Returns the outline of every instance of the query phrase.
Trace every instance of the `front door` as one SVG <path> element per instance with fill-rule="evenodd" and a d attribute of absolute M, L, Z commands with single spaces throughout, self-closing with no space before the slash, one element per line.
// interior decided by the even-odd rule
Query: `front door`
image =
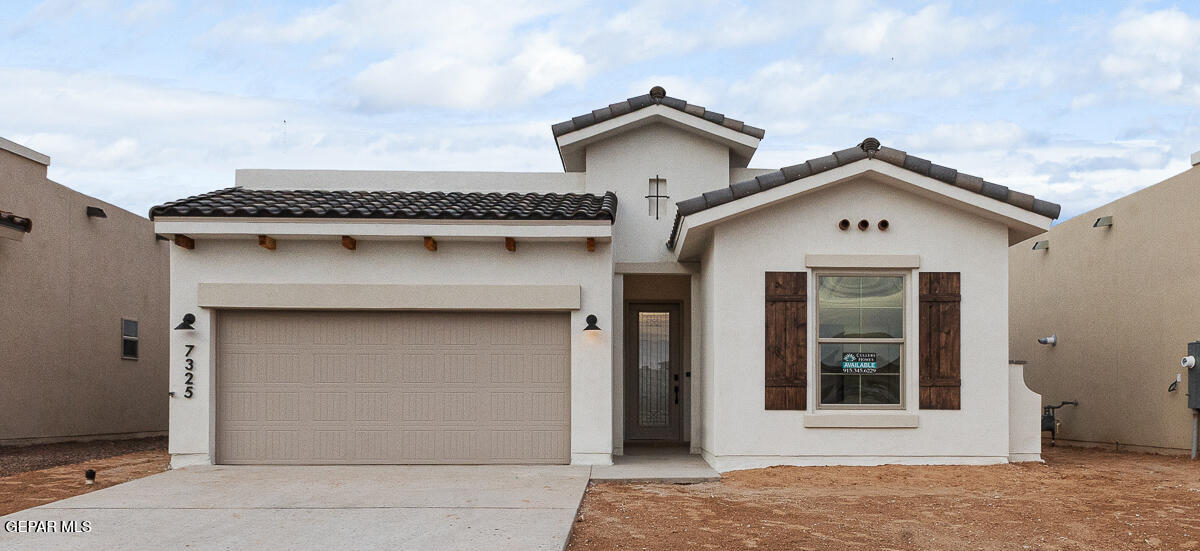
<path fill-rule="evenodd" d="M 625 375 L 625 440 L 640 440 L 681 441 L 680 402 L 681 383 L 680 376 L 680 308 L 678 304 L 629 304 L 626 310 Z"/>

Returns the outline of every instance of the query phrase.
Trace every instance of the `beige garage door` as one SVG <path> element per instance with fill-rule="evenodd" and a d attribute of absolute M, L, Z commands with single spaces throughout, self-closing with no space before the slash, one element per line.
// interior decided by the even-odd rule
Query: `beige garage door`
<path fill-rule="evenodd" d="M 561 313 L 460 313 L 224 311 L 218 317 L 216 384 L 217 462 L 231 464 L 569 463 L 569 316 Z"/>

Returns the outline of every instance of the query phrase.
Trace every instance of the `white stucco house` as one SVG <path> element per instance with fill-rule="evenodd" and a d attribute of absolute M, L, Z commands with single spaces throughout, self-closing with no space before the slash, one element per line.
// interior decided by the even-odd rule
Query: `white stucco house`
<path fill-rule="evenodd" d="M 560 173 L 239 170 L 235 186 L 152 208 L 157 232 L 172 239 L 171 272 L 172 347 L 169 449 L 174 467 L 193 464 L 494 463 L 606 464 L 638 443 L 676 443 L 722 470 L 781 464 L 992 463 L 1039 458 L 1038 400 L 1008 360 L 1008 245 L 1046 231 L 1060 207 L 899 151 L 871 138 L 833 154 L 779 169 L 747 168 L 765 131 L 674 98 L 658 88 L 551 127 L 565 169 Z"/>

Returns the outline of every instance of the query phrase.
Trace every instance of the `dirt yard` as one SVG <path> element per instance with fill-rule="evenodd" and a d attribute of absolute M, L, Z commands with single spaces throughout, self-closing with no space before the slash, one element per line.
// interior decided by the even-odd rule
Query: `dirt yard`
<path fill-rule="evenodd" d="M 165 437 L 139 440 L 74 443 L 5 448 L 0 448 L 0 516 L 89 492 L 165 471 L 169 464 Z M 88 468 L 96 471 L 96 484 L 84 485 L 84 472 Z"/>
<path fill-rule="evenodd" d="M 684 486 L 657 484 L 591 484 L 585 497 L 568 546 L 568 550 L 669 549 L 909 550 L 1032 549 L 1044 550 L 1147 549 L 1200 550 L 1200 461 L 1190 462 L 1186 458 L 1066 448 L 1046 448 L 1045 464 L 1021 464 L 978 467 L 952 466 L 916 467 L 777 467 L 728 473 L 718 482 Z"/>

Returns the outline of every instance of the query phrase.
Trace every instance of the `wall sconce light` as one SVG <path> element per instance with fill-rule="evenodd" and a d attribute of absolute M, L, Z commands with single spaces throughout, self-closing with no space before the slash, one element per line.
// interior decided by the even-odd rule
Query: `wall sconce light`
<path fill-rule="evenodd" d="M 584 331 L 601 331 L 597 324 L 598 319 L 596 315 L 590 313 L 585 319 L 587 325 L 585 326 Z"/>
<path fill-rule="evenodd" d="M 1055 346 L 1057 341 L 1056 334 L 1052 334 L 1051 336 L 1039 338 L 1037 339 L 1038 343 L 1045 345 L 1047 344 L 1051 346 Z"/>
<path fill-rule="evenodd" d="M 190 313 L 186 313 L 183 317 L 182 322 L 173 329 L 176 330 L 194 330 L 193 323 L 195 323 L 196 319 L 194 315 Z"/>
<path fill-rule="evenodd" d="M 1038 241 L 1033 245 L 1032 250 L 1048 250 L 1050 247 L 1048 240 L 1041 240 L 1043 241 Z"/>
<path fill-rule="evenodd" d="M 86 206 L 86 214 L 88 217 L 101 218 L 108 218 L 105 212 L 102 208 L 91 206 Z"/>
<path fill-rule="evenodd" d="M 1105 227 L 1111 227 L 1113 224 L 1113 216 L 1105 216 L 1097 219 L 1096 220 L 1093 225 L 1094 228 Z"/>

